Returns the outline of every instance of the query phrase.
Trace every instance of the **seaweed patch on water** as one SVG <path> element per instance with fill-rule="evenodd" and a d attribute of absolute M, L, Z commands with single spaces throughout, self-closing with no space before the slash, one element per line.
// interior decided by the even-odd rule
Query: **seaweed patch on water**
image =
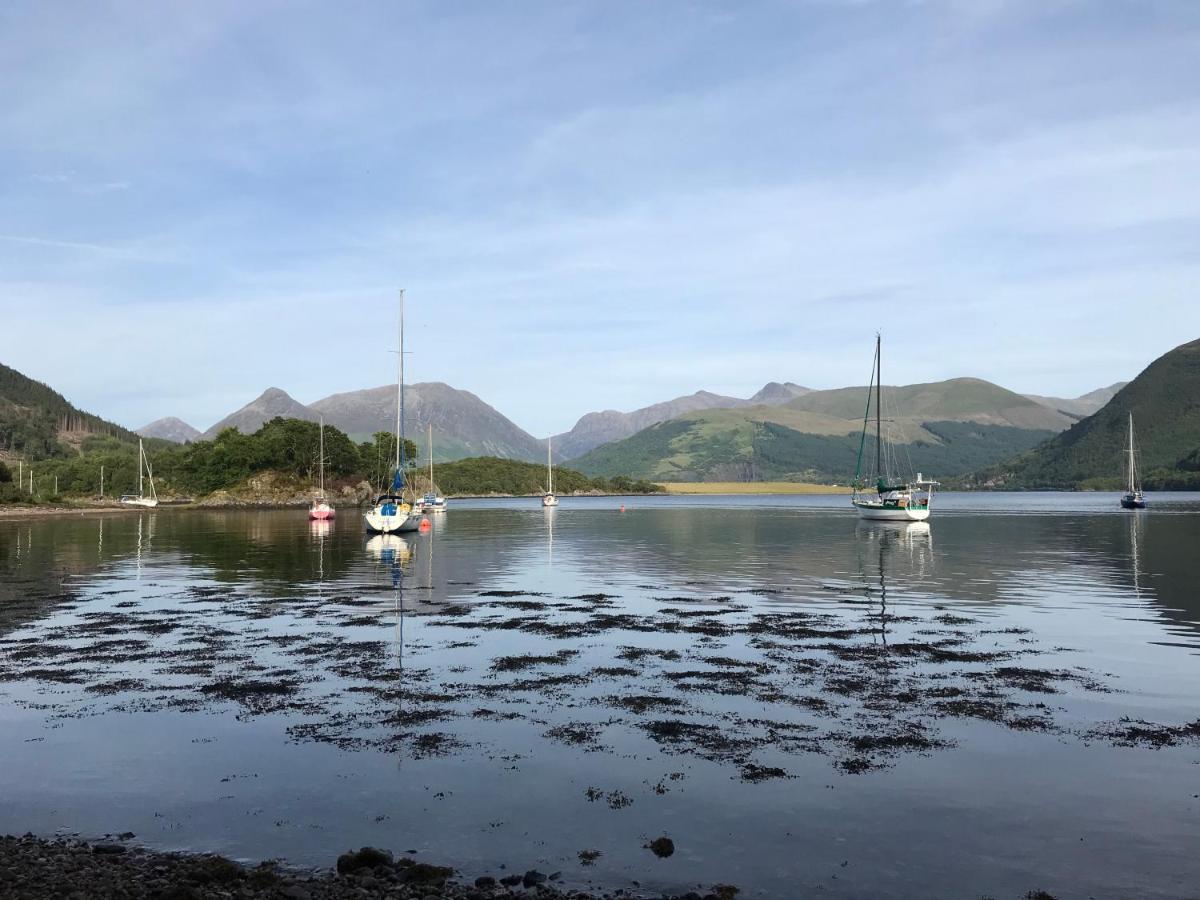
<path fill-rule="evenodd" d="M 1121 747 L 1144 747 L 1158 749 L 1186 744 L 1200 743 L 1200 719 L 1178 726 L 1163 725 L 1142 720 L 1124 717 L 1115 722 L 1101 724 L 1087 732 L 1085 736 L 1090 739 L 1104 740 Z"/>
<path fill-rule="evenodd" d="M 491 759 L 515 759 L 514 739 L 524 755 L 530 738 L 587 753 L 638 753 L 707 760 L 749 784 L 789 779 L 796 757 L 819 754 L 844 773 L 874 772 L 908 756 L 947 751 L 955 744 L 942 733 L 950 720 L 1063 735 L 1048 695 L 1112 690 L 1104 680 L 1085 669 L 1032 665 L 1046 649 L 1025 629 L 972 619 L 941 609 L 897 616 L 847 594 L 816 605 L 753 601 L 753 594 L 780 597 L 788 586 L 749 589 L 702 582 L 692 594 L 670 596 L 671 589 L 653 585 L 629 603 L 604 589 L 551 599 L 536 591 L 478 588 L 469 602 L 421 603 L 422 614 L 400 613 L 369 589 L 330 597 L 257 597 L 239 588 L 195 586 L 115 609 L 103 595 L 85 595 L 78 610 L 0 637 L 0 685 L 25 682 L 50 715 L 97 715 L 116 710 L 224 710 L 239 716 L 286 716 L 290 739 L 423 758 L 464 754 L 480 748 Z M 1164 726 L 1126 720 L 1077 734 L 1128 746 L 1170 746 L 1196 740 L 1200 725 Z M 625 796 L 609 791 L 594 797 L 622 809 Z M 496 637 L 503 637 L 501 656 L 483 650 Z"/>

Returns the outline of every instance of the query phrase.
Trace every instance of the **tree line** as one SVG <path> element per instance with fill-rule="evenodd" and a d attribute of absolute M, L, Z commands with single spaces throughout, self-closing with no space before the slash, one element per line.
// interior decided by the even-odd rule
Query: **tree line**
<path fill-rule="evenodd" d="M 212 441 L 198 441 L 181 445 L 157 439 L 143 440 L 158 494 L 165 496 L 200 497 L 218 490 L 235 488 L 257 473 L 272 471 L 315 483 L 320 467 L 320 428 L 317 423 L 276 417 L 251 434 L 243 434 L 233 427 L 222 430 Z M 104 496 L 115 497 L 136 491 L 139 466 L 137 445 L 104 434 L 86 437 L 79 453 L 66 458 L 42 459 L 33 464 L 34 498 L 49 499 L 59 496 L 99 496 L 102 478 Z M 328 487 L 366 481 L 378 489 L 391 482 L 398 442 L 391 432 L 377 432 L 370 441 L 356 442 L 335 426 L 324 427 L 325 476 Z M 489 457 L 440 464 L 437 473 L 437 485 L 445 494 L 534 494 L 544 488 L 545 470 L 541 465 Z M 626 478 L 591 478 L 568 469 L 555 469 L 555 486 L 559 491 L 650 492 L 659 489 L 655 485 Z M 28 499 L 28 480 L 20 487 L 0 469 L 0 502 Z M 423 462 L 414 441 L 404 440 L 403 456 L 416 477 Z"/>

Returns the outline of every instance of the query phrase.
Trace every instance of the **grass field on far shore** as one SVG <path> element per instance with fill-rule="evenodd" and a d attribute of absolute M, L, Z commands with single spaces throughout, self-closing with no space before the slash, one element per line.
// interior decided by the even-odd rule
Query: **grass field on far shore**
<path fill-rule="evenodd" d="M 681 483 L 659 482 L 668 494 L 844 494 L 852 492 L 848 486 L 838 486 L 793 482 L 699 482 Z"/>

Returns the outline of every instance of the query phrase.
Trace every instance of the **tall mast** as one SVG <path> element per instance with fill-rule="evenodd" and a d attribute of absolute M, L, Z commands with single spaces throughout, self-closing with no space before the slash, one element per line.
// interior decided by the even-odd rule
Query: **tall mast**
<path fill-rule="evenodd" d="M 548 453 L 547 457 L 548 469 L 548 494 L 554 494 L 553 483 L 552 458 L 552 439 L 548 437 Z"/>
<path fill-rule="evenodd" d="M 400 289 L 399 296 L 399 348 L 396 429 L 396 435 L 397 439 L 395 457 L 395 466 L 398 471 L 401 467 L 401 451 L 404 411 L 404 392 L 403 388 L 404 366 L 404 289 Z"/>
<path fill-rule="evenodd" d="M 141 439 L 139 439 L 139 459 L 138 464 L 139 468 L 138 477 L 138 494 L 140 498 L 143 494 L 143 460 L 144 456 L 143 443 Z"/>
<path fill-rule="evenodd" d="M 430 494 L 434 493 L 433 460 L 432 439 L 432 426 L 430 422 L 428 426 L 429 462 L 429 467 L 430 473 L 429 477 L 430 483 L 429 490 Z"/>
<path fill-rule="evenodd" d="M 324 461 L 323 438 L 323 415 L 319 419 L 319 451 L 320 491 L 323 499 L 324 493 Z"/>
<path fill-rule="evenodd" d="M 881 420 L 881 336 L 877 333 L 876 364 L 876 414 L 877 436 L 876 449 L 876 466 L 877 478 L 884 478 L 882 463 Z"/>
<path fill-rule="evenodd" d="M 1133 423 L 1132 414 L 1130 411 L 1129 416 L 1129 445 L 1128 452 L 1129 456 L 1128 467 L 1128 490 L 1131 494 L 1135 491 L 1134 478 L 1134 456 L 1133 433 Z"/>

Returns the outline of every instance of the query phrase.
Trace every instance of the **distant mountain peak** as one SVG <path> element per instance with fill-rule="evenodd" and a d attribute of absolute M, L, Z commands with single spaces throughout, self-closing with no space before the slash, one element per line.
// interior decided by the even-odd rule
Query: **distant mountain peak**
<path fill-rule="evenodd" d="M 1040 404 L 1078 418 L 1086 417 L 1098 411 L 1104 406 L 1122 389 L 1130 382 L 1122 381 L 1108 386 L 1091 391 L 1074 398 L 1063 398 L 1035 395 L 1023 395 Z"/>
<path fill-rule="evenodd" d="M 135 430 L 142 437 L 163 439 L 177 443 L 184 443 L 196 440 L 201 435 L 200 431 L 177 417 L 170 416 L 158 419 Z"/>
<path fill-rule="evenodd" d="M 620 412 L 612 409 L 588 413 L 581 417 L 569 432 L 554 436 L 554 445 L 561 458 L 568 460 L 578 457 L 604 444 L 629 437 L 641 430 L 684 414 L 712 409 L 728 409 L 754 405 L 781 405 L 810 391 L 791 382 L 771 382 L 748 400 L 703 390 L 628 412 Z"/>
<path fill-rule="evenodd" d="M 297 401 L 281 388 L 271 387 L 240 409 L 224 418 L 205 431 L 201 437 L 206 440 L 214 439 L 224 428 L 233 427 L 244 434 L 254 433 L 265 423 L 276 417 L 292 418 L 316 422 L 320 416 L 313 410 Z"/>
<path fill-rule="evenodd" d="M 783 404 L 794 398 L 812 392 L 809 388 L 790 382 L 783 382 L 771 381 L 749 398 L 750 402 L 757 405 L 767 404 L 772 405 Z"/>

